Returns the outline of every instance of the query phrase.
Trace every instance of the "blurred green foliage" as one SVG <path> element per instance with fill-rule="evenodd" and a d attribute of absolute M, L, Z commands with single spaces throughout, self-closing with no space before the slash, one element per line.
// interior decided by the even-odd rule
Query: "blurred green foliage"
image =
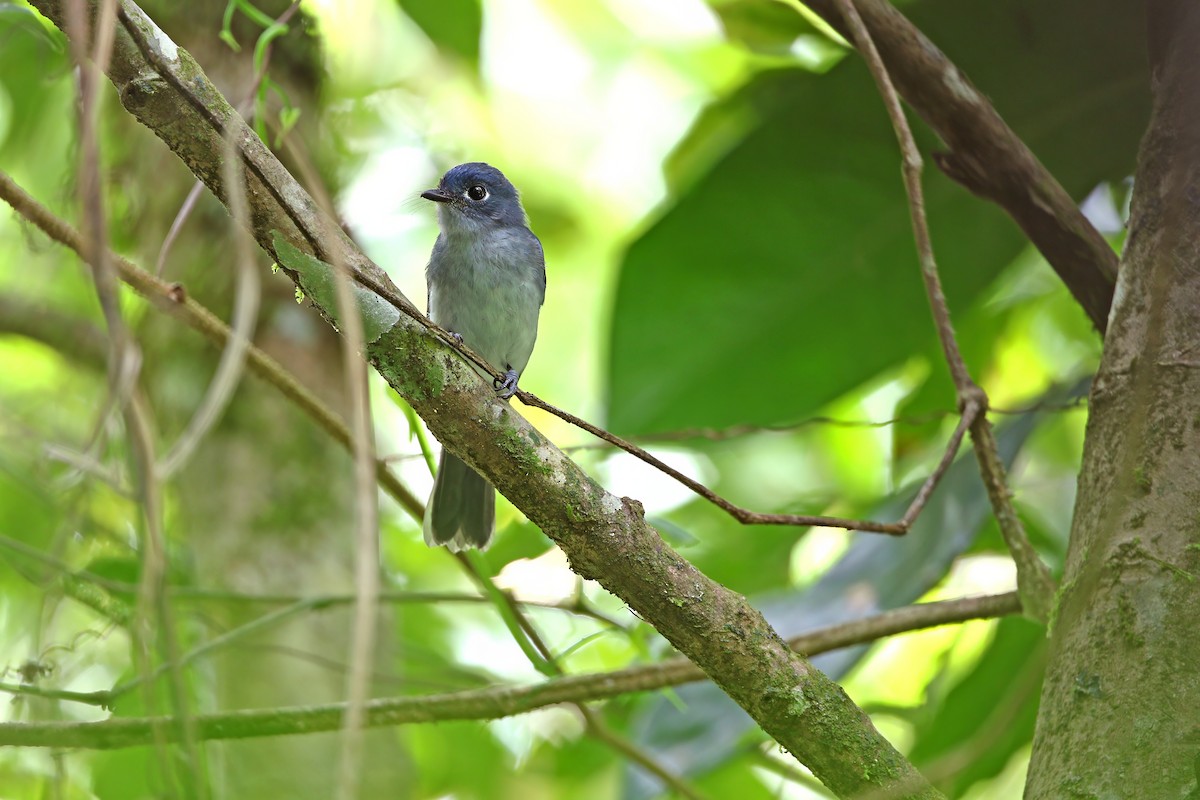
<path fill-rule="evenodd" d="M 554 403 L 631 435 L 732 501 L 757 510 L 897 518 L 954 429 L 953 401 L 920 287 L 894 141 L 870 80 L 818 23 L 776 0 L 636 1 L 314 0 L 272 45 L 271 76 L 303 112 L 294 131 L 336 193 L 345 225 L 412 299 L 424 298 L 422 271 L 434 235 L 433 216 L 416 197 L 450 164 L 468 159 L 496 162 L 518 186 L 548 255 L 549 287 L 538 346 L 523 385 Z M 86 450 L 107 388 L 93 342 L 67 336 L 63 319 L 104 326 L 85 267 L 9 213 L 0 218 L 0 301 L 0 345 L 0 668 L 47 665 L 31 679 L 43 688 L 100 691 L 139 674 L 128 630 L 62 591 L 63 572 L 129 604 L 146 547 L 121 423 L 108 421 L 83 466 L 60 455 Z M 184 653 L 281 606 L 235 595 L 272 593 L 295 560 L 322 570 L 287 588 L 298 595 L 339 594 L 352 574 L 345 553 L 353 522 L 336 517 L 353 479 L 348 460 L 282 398 L 248 377 L 191 471 L 164 486 L 173 617 Z M 522 409 L 612 491 L 640 499 L 674 546 L 715 579 L 748 596 L 788 635 L 914 601 L 1009 589 L 1013 572 L 989 518 L 971 453 L 963 453 L 912 534 L 903 540 L 826 530 L 746 528 L 628 456 L 600 448 L 555 418 Z M 1039 404 L 1037 413 L 995 415 L 1021 511 L 1044 558 L 1061 564 L 1087 414 L 1075 399 L 1099 359 L 1099 341 L 1063 287 L 1006 217 L 929 169 L 926 182 L 935 245 L 968 365 L 1001 411 Z M 1124 3 L 913 0 L 903 8 L 967 73 L 1077 199 L 1131 174 L 1148 97 L 1138 11 Z M 950 797 L 1016 798 L 1031 738 L 1041 674 L 1042 630 L 1017 619 L 928 631 L 820 658 L 883 729 Z M 395 796 L 421 798 L 654 797 L 662 784 L 586 733 L 573 710 L 552 709 L 495 722 L 403 726 L 380 735 Z M 822 797 L 818 789 L 717 691 L 700 685 L 654 695 L 620 697 L 597 707 L 606 724 L 712 797 Z M 0 165 L 49 207 L 78 222 L 73 73 L 62 36 L 21 4 L 0 4 Z M 479 563 L 519 599 L 584 605 L 592 615 L 531 607 L 530 617 L 568 673 L 611 670 L 672 655 L 668 645 L 610 595 L 575 578 L 545 536 L 502 502 L 497 543 Z M 488 603 L 448 602 L 392 605 L 372 690 L 381 695 L 420 694 L 539 679 Z M 130 121 L 106 84 L 100 126 L 112 242 L 149 269 L 192 180 L 159 143 Z M 136 799 L 180 792 L 178 755 L 147 749 L 90 753 L 0 751 L 0 796 Z M 316 674 L 340 690 L 348 657 L 321 638 L 344 626 L 325 610 L 279 624 L 268 640 L 231 644 L 183 671 L 193 711 L 218 710 L 221 669 L 267 669 L 275 683 L 317 703 Z M 188 332 L 158 351 L 178 325 L 126 291 L 122 309 L 149 355 L 147 384 L 161 445 L 170 445 L 203 395 L 216 356 Z M 336 405 L 341 371 L 323 324 L 262 264 L 268 295 L 256 342 L 293 362 L 303 382 Z M 225 3 L 149 6 L 162 28 L 185 44 L 236 101 L 249 88 L 255 27 L 234 20 L 241 56 L 219 40 Z M 232 285 L 224 211 L 205 194 L 166 262 L 167 275 L 227 317 Z M 381 544 L 391 589 L 474 592 L 456 563 L 421 543 L 418 523 L 385 501 Z M 212 796 L 238 796 L 238 754 L 250 753 L 266 777 L 254 796 L 286 796 L 266 767 L 283 765 L 291 737 L 251 751 L 230 743 L 204 748 Z M 373 387 L 379 449 L 419 495 L 430 477 L 403 413 Z M 22 696 L 0 706 L 0 719 L 105 719 L 106 709 Z M 222 535 L 270 544 L 222 561 L 205 538 L 217 513 Z M 110 713 L 129 716 L 171 702 L 160 693 L 129 695 Z M 323 738 L 306 760 L 336 772 L 336 740 Z M 44 333 L 18 328 L 9 307 L 38 309 Z M 278 498 L 259 498 L 267 479 L 241 471 L 263 458 Z M 1119 218 L 1119 190 L 1092 198 Z M 196 501 L 204 485 L 244 490 Z M 292 638 L 304 624 L 326 625 L 313 640 Z M 244 705 L 269 704 L 248 681 Z M 917 125 L 927 155 L 940 144 Z M 288 4 L 257 4 L 272 19 Z"/>
<path fill-rule="evenodd" d="M 690 185 L 627 253 L 618 287 L 611 348 L 610 421 L 617 432 L 643 434 L 691 427 L 793 423 L 901 361 L 933 337 L 901 184 L 896 179 L 896 140 L 864 64 L 853 59 L 820 76 L 795 68 L 764 73 L 706 112 L 689 134 L 688 150 L 713 151 L 709 137 L 725 135 L 728 116 L 752 118 L 747 130 L 698 178 L 681 178 Z M 1125 31 L 1139 24 L 1141 10 L 1124 3 L 1108 3 L 1099 17 L 1104 23 L 1079 27 L 1080 18 L 1094 19 L 1095 2 L 1058 3 L 1035 18 L 1015 12 L 1016 4 L 993 3 L 971 14 L 953 12 L 959 4 L 946 0 L 915 4 L 910 15 L 986 92 L 999 111 L 1070 192 L 1081 199 L 1099 183 L 1127 175 L 1147 111 L 1142 85 L 1135 80 L 1145 69 L 1137 49 L 1119 46 Z M 926 179 L 926 204 L 950 309 L 964 312 L 1021 250 L 1021 233 L 997 207 L 972 201 L 965 190 L 931 168 Z M 924 152 L 937 150 L 935 137 L 921 129 Z M 752 386 L 756 391 L 723 391 L 729 384 Z M 1087 131 L 1087 147 L 1080 147 L 1080 131 Z"/>

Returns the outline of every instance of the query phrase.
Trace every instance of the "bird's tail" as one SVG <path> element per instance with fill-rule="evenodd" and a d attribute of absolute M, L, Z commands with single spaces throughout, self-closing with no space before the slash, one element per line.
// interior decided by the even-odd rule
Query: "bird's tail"
<path fill-rule="evenodd" d="M 482 476 L 457 457 L 443 449 L 432 493 L 428 502 L 423 525 L 424 540 L 430 546 L 444 545 L 454 553 L 469 548 L 484 549 L 489 543 L 494 529 L 495 503 L 494 489 Z"/>

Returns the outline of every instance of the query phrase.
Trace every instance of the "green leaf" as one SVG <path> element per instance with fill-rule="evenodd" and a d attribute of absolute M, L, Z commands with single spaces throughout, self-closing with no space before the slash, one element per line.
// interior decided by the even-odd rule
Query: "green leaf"
<path fill-rule="evenodd" d="M 480 0 L 399 0 L 399 5 L 405 12 L 439 48 L 463 59 L 474 67 L 478 66 L 483 17 Z"/>
<path fill-rule="evenodd" d="M 295 107 L 286 107 L 280 110 L 279 117 L 280 130 L 276 139 L 277 147 L 297 123 L 301 115 L 302 109 Z"/>
<path fill-rule="evenodd" d="M 658 516 L 648 516 L 647 520 L 671 546 L 678 548 L 688 547 L 697 543 L 698 539 L 686 529 L 664 517 Z"/>
<path fill-rule="evenodd" d="M 1011 617 L 999 621 L 993 640 L 981 655 L 975 668 L 950 690 L 916 726 L 916 742 L 909 757 L 919 769 L 938 782 L 939 788 L 949 797 L 959 797 L 975 783 L 996 776 L 1019 749 L 1031 742 L 1036 720 L 1046 655 L 1046 633 L 1044 627 L 1023 618 Z M 948 777 L 942 775 L 943 770 L 950 772 Z"/>
<path fill-rule="evenodd" d="M 411 746 L 414 763 L 420 765 L 414 777 L 419 783 L 420 791 L 413 794 L 422 797 L 440 797 L 451 796 L 481 798 L 497 796 L 497 788 L 504 784 L 504 778 L 510 774 L 512 758 L 496 740 L 489 727 L 473 722 L 443 722 L 436 725 L 411 726 L 406 734 Z"/>
<path fill-rule="evenodd" d="M 719 19 L 727 39 L 739 43 L 756 52 L 781 55 L 788 54 L 795 40 L 801 36 L 817 34 L 818 30 L 814 24 L 796 9 L 782 2 L 765 2 L 761 0 L 709 0 L 709 4 Z"/>
<path fill-rule="evenodd" d="M 533 559 L 545 553 L 553 547 L 553 542 L 535 525 L 527 521 L 510 523 L 497 533 L 492 544 L 487 550 L 480 554 L 480 559 L 487 569 L 486 574 L 495 576 L 509 563 L 519 559 Z"/>
<path fill-rule="evenodd" d="M 0 134 L 0 155 L 7 156 L 7 164 L 14 165 L 26 159 L 30 147 L 41 153 L 54 153 L 71 137 L 60 121 L 72 110 L 74 87 L 67 79 L 69 67 L 64 38 L 55 27 L 47 29 L 31 9 L 9 4 L 0 6 Z"/>
<path fill-rule="evenodd" d="M 297 302 L 301 302 L 306 294 L 337 322 L 340 315 L 332 266 L 300 250 L 288 242 L 278 231 L 273 231 L 273 244 L 279 261 L 283 266 L 297 274 L 300 285 L 297 289 Z M 387 300 L 353 282 L 351 288 L 354 300 L 362 319 L 364 339 L 367 344 L 372 343 L 398 322 L 400 312 Z"/>
<path fill-rule="evenodd" d="M 851 57 L 823 76 L 792 69 L 763 73 L 700 120 L 681 150 L 694 170 L 716 162 L 705 174 L 674 176 L 684 191 L 626 254 L 616 293 L 610 348 L 609 427 L 625 435 L 742 423 L 783 425 L 803 417 L 925 347 L 934 333 L 919 276 L 895 139 L 873 84 L 860 60 Z M 968 73 L 1068 190 L 1080 198 L 1102 180 L 1131 172 L 1147 109 L 1139 10 L 1116 0 L 1029 5 L 1013 0 L 967 6 L 950 0 L 912 4 L 912 16 Z M 929 169 L 925 178 L 927 212 L 951 311 L 964 311 L 1023 247 L 1023 237 L 1002 212 Z M 925 154 L 940 147 L 936 138 L 920 125 L 915 132 Z"/>

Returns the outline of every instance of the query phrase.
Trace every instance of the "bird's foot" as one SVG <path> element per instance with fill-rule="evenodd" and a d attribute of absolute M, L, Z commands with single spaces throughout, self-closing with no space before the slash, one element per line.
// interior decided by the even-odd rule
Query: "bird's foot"
<path fill-rule="evenodd" d="M 505 373 L 503 378 L 495 378 L 493 384 L 499 397 L 505 400 L 509 399 L 516 393 L 519 376 L 515 369 L 509 368 Z"/>
<path fill-rule="evenodd" d="M 464 344 L 463 336 L 459 333 L 452 331 L 447 331 L 452 338 L 460 345 Z"/>

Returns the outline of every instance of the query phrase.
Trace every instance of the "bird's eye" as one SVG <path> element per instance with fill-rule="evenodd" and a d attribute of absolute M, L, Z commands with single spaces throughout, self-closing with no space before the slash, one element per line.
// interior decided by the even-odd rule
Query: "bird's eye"
<path fill-rule="evenodd" d="M 488 196 L 488 191 L 483 185 L 474 185 L 469 187 L 466 193 L 469 199 L 477 202 L 485 200 Z"/>

